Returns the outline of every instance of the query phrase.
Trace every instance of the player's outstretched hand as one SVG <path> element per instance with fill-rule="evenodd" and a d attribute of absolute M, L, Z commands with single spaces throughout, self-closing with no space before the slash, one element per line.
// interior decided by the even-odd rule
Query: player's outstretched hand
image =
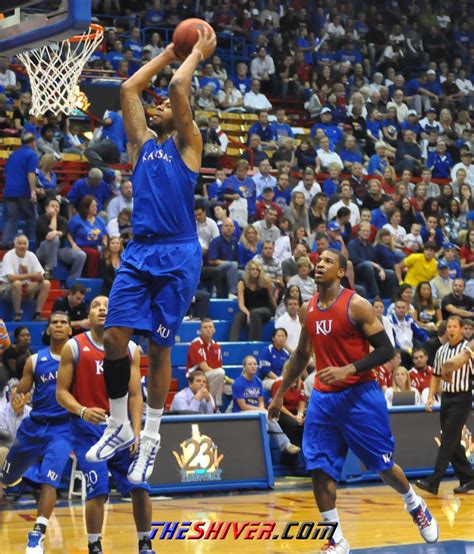
<path fill-rule="evenodd" d="M 215 33 L 207 28 L 204 28 L 204 32 L 199 29 L 197 31 L 199 38 L 193 47 L 193 51 L 199 51 L 202 55 L 203 60 L 208 58 L 214 51 L 216 47 L 216 37 Z"/>
<path fill-rule="evenodd" d="M 273 420 L 278 420 L 282 406 L 283 406 L 283 398 L 281 397 L 277 394 L 272 400 L 269 405 L 268 408 L 268 413 L 267 415 L 268 419 Z"/>
<path fill-rule="evenodd" d="M 87 408 L 84 412 L 83 417 L 84 421 L 94 424 L 98 425 L 102 423 L 106 422 L 106 413 L 104 409 L 100 408 Z"/>
<path fill-rule="evenodd" d="M 328 367 L 321 370 L 317 374 L 321 382 L 327 385 L 331 384 L 335 382 L 340 381 L 344 379 L 352 373 L 350 366 L 346 366 L 342 367 Z"/>

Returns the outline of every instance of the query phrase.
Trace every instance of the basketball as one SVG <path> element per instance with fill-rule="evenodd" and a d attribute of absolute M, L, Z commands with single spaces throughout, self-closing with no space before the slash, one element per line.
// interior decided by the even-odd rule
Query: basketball
<path fill-rule="evenodd" d="M 180 58 L 185 59 L 191 52 L 195 43 L 198 41 L 198 30 L 202 31 L 206 28 L 210 30 L 213 34 L 215 32 L 210 25 L 205 21 L 197 18 L 191 18 L 183 21 L 177 26 L 173 34 L 174 49 L 176 53 Z M 213 54 L 210 52 L 209 56 Z"/>

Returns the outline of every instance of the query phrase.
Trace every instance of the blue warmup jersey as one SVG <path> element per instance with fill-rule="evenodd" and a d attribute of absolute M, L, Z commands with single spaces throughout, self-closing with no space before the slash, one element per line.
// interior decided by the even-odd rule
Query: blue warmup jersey
<path fill-rule="evenodd" d="M 33 407 L 29 417 L 24 419 L 18 430 L 15 442 L 8 454 L 3 466 L 3 482 L 8 485 L 16 482 L 32 465 L 39 464 L 35 474 L 39 483 L 50 485 L 57 488 L 61 480 L 61 476 L 68 461 L 71 450 L 69 439 L 70 433 L 69 425 L 70 413 L 56 402 L 56 384 L 60 358 L 51 354 L 50 349 L 45 347 L 32 357 L 32 363 L 35 388 L 32 401 Z"/>
<path fill-rule="evenodd" d="M 197 173 L 190 170 L 183 161 L 173 139 L 169 138 L 161 145 L 153 138 L 144 144 L 132 177 L 134 196 L 134 209 L 132 218 L 133 240 L 128 244 L 110 294 L 107 318 L 105 327 L 127 327 L 149 334 L 154 341 L 163 346 L 173 346 L 178 328 L 191 302 L 199 281 L 202 262 L 202 252 L 198 238 L 194 213 L 194 189 L 197 179 Z"/>
<path fill-rule="evenodd" d="M 154 235 L 163 239 L 167 237 L 192 236 L 197 234 L 194 212 L 194 190 L 197 180 L 197 173 L 190 170 L 184 163 L 172 137 L 160 145 L 155 139 L 148 140 L 143 146 L 132 176 L 134 203 L 134 208 L 132 218 L 133 235 Z"/>

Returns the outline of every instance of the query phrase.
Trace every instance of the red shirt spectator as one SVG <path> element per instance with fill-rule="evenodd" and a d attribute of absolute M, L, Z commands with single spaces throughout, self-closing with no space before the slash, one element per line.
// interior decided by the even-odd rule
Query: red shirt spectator
<path fill-rule="evenodd" d="M 301 402 L 305 403 L 306 397 L 304 391 L 304 386 L 301 381 L 297 381 L 290 387 L 283 397 L 283 404 L 292 414 L 296 415 L 300 410 Z M 282 379 L 277 379 L 273 384 L 271 390 L 271 395 L 273 399 L 280 386 L 282 382 Z M 299 382 L 299 387 L 297 386 Z"/>
<path fill-rule="evenodd" d="M 187 355 L 187 375 L 199 367 L 199 363 L 206 362 L 210 368 L 215 369 L 222 367 L 222 353 L 221 348 L 217 342 L 213 340 L 209 342 L 204 341 L 201 337 L 198 337 L 191 342 Z"/>
<path fill-rule="evenodd" d="M 263 220 L 264 218 L 265 212 L 268 207 L 275 209 L 278 213 L 277 219 L 275 224 L 278 225 L 278 221 L 282 214 L 282 210 L 280 206 L 273 202 L 268 203 L 264 201 L 259 201 L 256 205 L 255 220 Z"/>
<path fill-rule="evenodd" d="M 421 393 L 425 388 L 429 388 L 430 384 L 431 377 L 433 370 L 431 366 L 426 366 L 423 370 L 419 370 L 413 367 L 409 370 L 409 374 L 412 386 L 417 389 Z"/>

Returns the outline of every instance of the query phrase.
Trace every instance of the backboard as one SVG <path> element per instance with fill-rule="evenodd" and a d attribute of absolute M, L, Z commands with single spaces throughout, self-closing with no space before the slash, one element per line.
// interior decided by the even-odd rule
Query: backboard
<path fill-rule="evenodd" d="M 91 21 L 91 0 L 0 0 L 0 13 L 4 16 L 0 20 L 0 56 L 12 56 L 20 52 L 37 48 L 49 42 L 58 42 L 83 32 L 87 30 Z"/>

